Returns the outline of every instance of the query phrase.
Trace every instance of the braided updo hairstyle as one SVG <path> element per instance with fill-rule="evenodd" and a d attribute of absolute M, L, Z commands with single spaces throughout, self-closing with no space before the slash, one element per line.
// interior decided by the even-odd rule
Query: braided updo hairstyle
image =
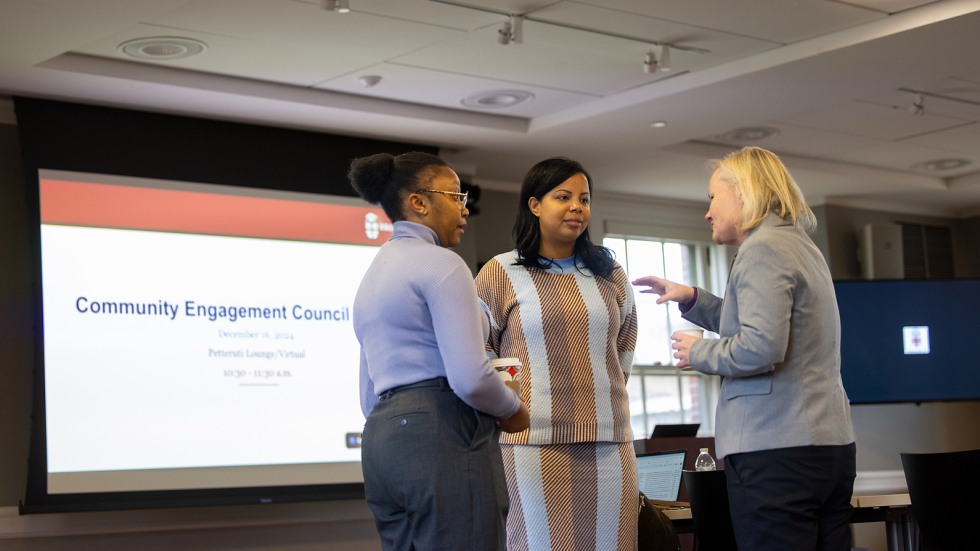
<path fill-rule="evenodd" d="M 355 159 L 351 163 L 348 176 L 352 186 L 358 194 L 370 204 L 379 204 L 392 222 L 406 220 L 403 210 L 403 197 L 425 187 L 427 182 L 435 176 L 441 167 L 448 168 L 448 164 L 438 157 L 424 152 L 409 152 L 396 156 L 386 153 L 381 153 Z"/>

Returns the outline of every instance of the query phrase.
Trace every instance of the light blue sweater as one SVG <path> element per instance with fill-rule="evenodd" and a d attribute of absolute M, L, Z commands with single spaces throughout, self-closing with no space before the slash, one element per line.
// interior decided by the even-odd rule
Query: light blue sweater
<path fill-rule="evenodd" d="M 471 407 L 498 418 L 508 418 L 518 411 L 520 403 L 515 393 L 505 386 L 489 364 L 484 346 L 489 330 L 487 318 L 479 304 L 471 271 L 456 253 L 440 246 L 435 232 L 426 226 L 406 221 L 395 222 L 392 237 L 381 249 L 362 280 L 353 304 L 353 327 L 361 346 L 360 373 L 360 404 L 366 418 L 377 401 L 379 394 L 394 387 L 442 376 L 446 377 L 455 393 Z"/>

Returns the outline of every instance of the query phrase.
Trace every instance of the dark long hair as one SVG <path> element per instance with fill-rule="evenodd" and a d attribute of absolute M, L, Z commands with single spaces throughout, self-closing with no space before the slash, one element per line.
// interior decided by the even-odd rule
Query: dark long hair
<path fill-rule="evenodd" d="M 393 222 L 405 220 L 402 203 L 403 197 L 424 187 L 436 174 L 440 167 L 448 167 L 447 163 L 438 157 L 424 152 L 409 152 L 396 156 L 386 153 L 381 153 L 354 159 L 351 164 L 348 175 L 353 188 L 370 204 L 380 204 L 388 218 Z"/>
<path fill-rule="evenodd" d="M 539 253 L 541 238 L 539 219 L 531 211 L 528 203 L 531 196 L 541 200 L 547 193 L 574 175 L 580 173 L 585 176 L 591 194 L 593 185 L 592 177 L 579 162 L 567 158 L 557 157 L 547 159 L 536 164 L 527 173 L 522 184 L 517 219 L 512 232 L 518 254 L 517 264 L 530 268 L 548 268 L 553 264 L 552 260 L 541 257 Z M 577 265 L 581 262 L 593 273 L 609 280 L 614 268 L 613 253 L 605 247 L 592 243 L 587 227 L 575 241 L 574 250 Z"/>

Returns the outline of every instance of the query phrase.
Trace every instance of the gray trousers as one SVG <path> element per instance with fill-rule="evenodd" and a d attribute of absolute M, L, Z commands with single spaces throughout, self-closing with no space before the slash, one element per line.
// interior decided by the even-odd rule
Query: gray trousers
<path fill-rule="evenodd" d="M 375 520 L 384 550 L 505 550 L 508 495 L 498 439 L 499 431 L 493 418 L 468 406 L 455 395 L 443 377 L 384 392 L 366 421 L 362 441 L 362 463 L 367 501 Z"/>

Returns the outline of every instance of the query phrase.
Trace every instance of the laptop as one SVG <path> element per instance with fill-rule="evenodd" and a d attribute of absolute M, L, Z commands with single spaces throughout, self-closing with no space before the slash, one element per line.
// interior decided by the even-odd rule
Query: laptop
<path fill-rule="evenodd" d="M 692 437 L 696 436 L 701 423 L 691 423 L 687 424 L 656 424 L 651 434 L 651 438 L 666 437 Z"/>
<path fill-rule="evenodd" d="M 652 501 L 659 502 L 677 502 L 687 451 L 681 450 L 662 451 L 638 454 L 636 456 L 639 489 Z"/>

